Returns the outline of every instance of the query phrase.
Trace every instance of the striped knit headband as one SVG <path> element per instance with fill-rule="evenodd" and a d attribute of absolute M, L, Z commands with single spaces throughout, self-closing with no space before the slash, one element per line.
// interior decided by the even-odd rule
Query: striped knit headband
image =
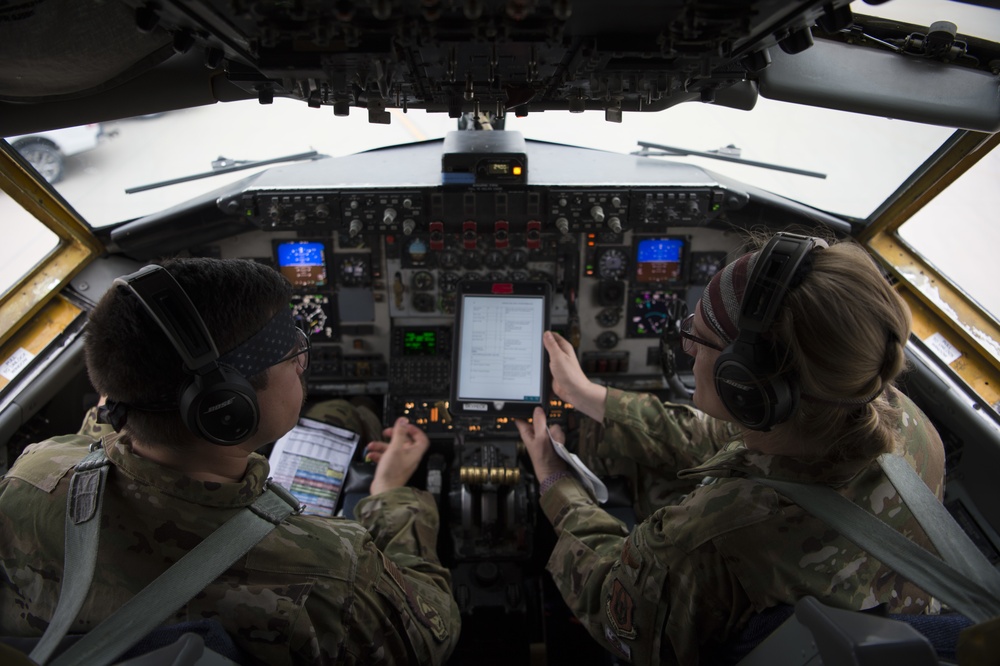
<path fill-rule="evenodd" d="M 701 301 L 702 315 L 707 324 L 727 346 L 738 337 L 738 324 L 741 304 L 747 287 L 749 277 L 759 256 L 759 251 L 742 256 L 715 274 L 704 291 Z"/>

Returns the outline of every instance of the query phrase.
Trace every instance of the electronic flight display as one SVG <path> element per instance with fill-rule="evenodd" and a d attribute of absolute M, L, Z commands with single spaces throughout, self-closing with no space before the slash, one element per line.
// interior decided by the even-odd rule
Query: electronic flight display
<path fill-rule="evenodd" d="M 649 290 L 639 289 L 631 292 L 629 296 L 626 329 L 626 336 L 632 338 L 642 338 L 659 337 L 667 326 L 674 326 L 689 313 L 683 290 Z"/>
<path fill-rule="evenodd" d="M 329 254 L 326 245 L 323 241 L 275 241 L 274 250 L 279 270 L 289 281 L 294 288 L 301 291 L 325 288 L 329 286 L 329 279 L 326 258 Z"/>
<path fill-rule="evenodd" d="M 683 275 L 682 269 L 686 243 L 683 238 L 641 238 L 636 241 L 635 248 L 635 264 L 634 281 L 639 284 L 654 285 L 667 285 L 681 282 Z"/>
<path fill-rule="evenodd" d="M 403 356 L 433 356 L 437 354 L 438 350 L 438 331 L 434 329 L 407 329 L 402 332 L 402 339 L 401 343 Z"/>
<path fill-rule="evenodd" d="M 338 324 L 338 318 L 333 315 L 337 311 L 336 296 L 331 294 L 308 293 L 310 294 L 293 294 L 290 305 L 296 326 L 306 332 L 315 341 L 329 341 L 339 339 L 340 335 Z"/>

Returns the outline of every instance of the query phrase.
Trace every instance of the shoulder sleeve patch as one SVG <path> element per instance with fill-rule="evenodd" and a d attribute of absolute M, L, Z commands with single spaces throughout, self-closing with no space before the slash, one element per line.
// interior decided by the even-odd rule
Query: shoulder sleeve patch
<path fill-rule="evenodd" d="M 424 601 L 417 593 L 396 564 L 383 553 L 381 554 L 385 570 L 391 579 L 395 582 L 402 592 L 407 604 L 415 618 L 426 628 L 431 631 L 437 641 L 442 642 L 448 638 L 449 634 L 448 629 L 443 619 L 432 605 Z"/>
<path fill-rule="evenodd" d="M 619 579 L 614 579 L 612 589 L 607 602 L 606 613 L 616 636 L 629 640 L 634 640 L 637 636 L 634 620 L 635 603 L 631 595 Z"/>

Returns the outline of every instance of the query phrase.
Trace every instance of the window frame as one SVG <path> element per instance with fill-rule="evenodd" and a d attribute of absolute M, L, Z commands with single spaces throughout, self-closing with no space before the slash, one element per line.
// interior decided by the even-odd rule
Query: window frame
<path fill-rule="evenodd" d="M 898 230 L 920 209 L 943 191 L 982 158 L 1000 145 L 1000 133 L 993 134 L 959 130 L 874 214 L 858 238 L 896 281 L 898 291 L 910 307 L 913 315 L 913 334 L 922 340 L 938 333 L 962 355 L 949 363 L 934 355 L 956 374 L 996 413 L 1000 404 L 1000 324 L 945 275 L 939 271 L 901 237 Z M 992 348 L 982 341 L 992 341 Z"/>
<path fill-rule="evenodd" d="M 53 188 L 40 177 L 6 140 L 0 139 L 0 188 L 25 210 L 55 234 L 58 239 L 56 247 L 15 283 L 0 299 L 0 357 L 5 360 L 9 355 L 8 342 L 33 318 L 49 306 L 55 296 L 86 266 L 105 250 L 103 245 L 77 213 Z"/>

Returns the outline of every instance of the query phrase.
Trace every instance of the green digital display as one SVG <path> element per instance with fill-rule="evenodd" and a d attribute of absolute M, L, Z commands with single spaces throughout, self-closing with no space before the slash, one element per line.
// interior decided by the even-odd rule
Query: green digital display
<path fill-rule="evenodd" d="M 411 331 L 404 331 L 403 342 L 403 354 L 406 356 L 416 356 L 435 355 L 437 348 L 436 331 L 432 330 L 420 331 Z"/>

